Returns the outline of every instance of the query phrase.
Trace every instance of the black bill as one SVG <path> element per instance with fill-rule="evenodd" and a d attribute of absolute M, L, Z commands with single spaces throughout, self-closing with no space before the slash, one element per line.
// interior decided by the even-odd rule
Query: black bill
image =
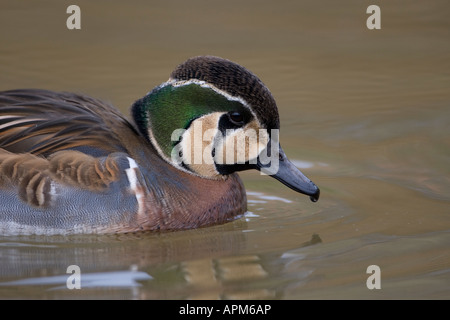
<path fill-rule="evenodd" d="M 310 196 L 311 201 L 315 202 L 318 201 L 320 194 L 320 189 L 308 178 L 289 160 L 280 146 L 279 147 L 278 167 L 275 160 L 269 161 L 270 153 L 266 159 L 260 159 L 261 155 L 258 158 L 256 167 L 260 171 L 269 175 L 278 180 L 290 188 L 303 194 Z M 267 163 L 261 160 L 268 160 Z"/>

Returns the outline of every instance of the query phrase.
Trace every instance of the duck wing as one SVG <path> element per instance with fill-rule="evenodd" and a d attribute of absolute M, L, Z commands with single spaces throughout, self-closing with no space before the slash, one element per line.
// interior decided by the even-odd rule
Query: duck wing
<path fill-rule="evenodd" d="M 29 153 L 46 157 L 55 152 L 63 150 L 76 150 L 94 156 L 105 156 L 113 152 L 126 152 L 126 148 L 115 130 L 124 127 L 136 132 L 134 128 L 117 109 L 106 103 L 90 97 L 78 94 L 35 89 L 24 89 L 0 92 L 0 148 L 15 153 Z"/>
<path fill-rule="evenodd" d="M 140 139 L 138 133 L 119 111 L 104 102 L 78 94 L 27 89 L 0 92 L 0 234 L 58 234 L 124 231 L 141 228 L 139 223 L 132 223 L 137 212 L 143 212 L 143 177 L 136 163 L 128 153 L 131 138 Z"/>

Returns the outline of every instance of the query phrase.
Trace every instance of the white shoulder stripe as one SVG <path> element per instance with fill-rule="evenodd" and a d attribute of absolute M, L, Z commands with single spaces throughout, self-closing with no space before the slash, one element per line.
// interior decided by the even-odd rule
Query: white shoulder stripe
<path fill-rule="evenodd" d="M 135 160 L 129 157 L 127 157 L 130 166 L 129 168 L 125 170 L 128 180 L 130 184 L 129 188 L 134 194 L 136 198 L 138 205 L 138 215 L 145 214 L 145 202 L 144 204 L 145 195 L 142 187 L 139 183 L 136 174 L 137 170 L 139 170 L 138 166 Z"/>
<path fill-rule="evenodd" d="M 129 157 L 127 157 L 130 167 L 128 167 L 130 168 L 125 170 L 130 184 L 130 187 L 134 192 L 137 186 L 137 179 L 135 169 L 139 168 L 135 160 Z"/>

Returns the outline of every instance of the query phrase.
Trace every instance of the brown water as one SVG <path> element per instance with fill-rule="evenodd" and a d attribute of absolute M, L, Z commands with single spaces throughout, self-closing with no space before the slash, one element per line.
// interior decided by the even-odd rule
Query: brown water
<path fill-rule="evenodd" d="M 450 26 L 448 1 L 328 1 L 235 1 L 217 2 L 195 1 L 75 1 L 81 8 L 81 30 L 67 30 L 66 25 L 68 1 L 1 1 L 0 6 L 0 90 L 30 87 L 80 92 L 110 101 L 125 112 L 133 101 L 166 80 L 174 67 L 191 56 L 209 54 L 221 56 L 242 64 L 257 74 L 271 90 L 278 103 L 281 120 L 281 142 L 286 153 L 321 189 L 321 199 L 317 203 L 254 171 L 241 174 L 249 194 L 249 214 L 232 223 L 197 230 L 169 233 L 114 236 L 40 237 L 0 237 L 0 298 L 83 298 L 194 299 L 198 298 L 341 299 L 450 299 Z M 381 9 L 381 30 L 367 30 L 367 6 L 378 3 Z M 79 265 L 82 277 L 81 290 L 69 290 L 66 285 L 68 265 Z M 368 290 L 366 268 L 376 264 L 381 270 L 381 289 Z"/>

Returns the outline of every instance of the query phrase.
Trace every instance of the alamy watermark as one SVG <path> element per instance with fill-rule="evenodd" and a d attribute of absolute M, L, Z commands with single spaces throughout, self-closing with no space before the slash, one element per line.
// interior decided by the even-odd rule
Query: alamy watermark
<path fill-rule="evenodd" d="M 367 267 L 366 272 L 367 274 L 371 274 L 366 281 L 366 285 L 369 290 L 377 289 L 381 289 L 381 270 L 379 266 L 377 265 L 371 265 Z"/>
<path fill-rule="evenodd" d="M 77 29 L 81 29 L 81 10 L 79 6 L 75 5 L 71 5 L 67 7 L 66 12 L 66 13 L 71 15 L 66 19 L 66 25 L 67 29 L 72 30 Z"/>
<path fill-rule="evenodd" d="M 71 15 L 66 19 L 66 25 L 67 29 L 72 30 L 81 30 L 81 8 L 77 5 L 69 5 L 66 10 L 66 13 Z M 366 21 L 366 25 L 369 30 L 381 29 L 381 10 L 379 6 L 375 5 L 371 5 L 367 7 L 366 12 L 367 14 L 371 14 Z"/>
<path fill-rule="evenodd" d="M 66 282 L 66 287 L 71 290 L 74 289 L 81 289 L 81 270 L 79 266 L 77 265 L 71 265 L 67 267 L 66 273 L 71 274 L 67 279 Z"/>
<path fill-rule="evenodd" d="M 366 13 L 368 14 L 372 14 L 367 18 L 366 23 L 366 25 L 369 30 L 380 29 L 381 29 L 381 10 L 379 6 L 375 5 L 371 5 L 367 8 Z"/>
<path fill-rule="evenodd" d="M 366 285 L 369 290 L 377 289 L 381 289 L 381 268 L 377 265 L 369 265 L 366 270 L 366 273 L 371 275 L 366 279 Z M 71 275 L 66 279 L 66 287 L 71 290 L 74 289 L 81 289 L 81 268 L 77 265 L 69 265 L 67 268 L 66 273 Z"/>

